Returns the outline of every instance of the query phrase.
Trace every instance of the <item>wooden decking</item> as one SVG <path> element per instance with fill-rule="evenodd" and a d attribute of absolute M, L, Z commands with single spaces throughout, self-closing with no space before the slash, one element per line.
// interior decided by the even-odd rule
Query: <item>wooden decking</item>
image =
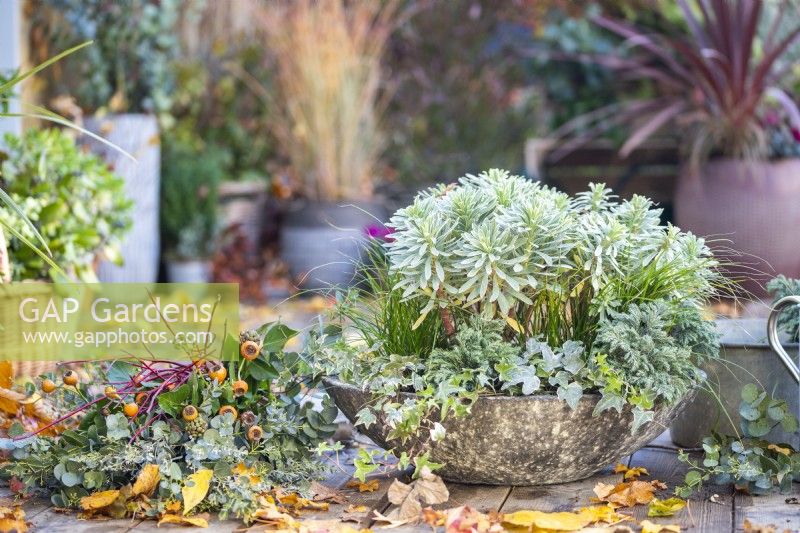
<path fill-rule="evenodd" d="M 795 483 L 791 494 L 778 494 L 755 497 L 735 492 L 731 486 L 709 486 L 691 498 L 689 506 L 673 517 L 649 519 L 656 523 L 679 524 L 684 532 L 742 532 L 745 519 L 762 526 L 772 525 L 778 533 L 800 531 L 800 484 Z M 596 482 L 613 483 L 621 481 L 621 474 L 612 473 L 612 464 L 605 471 L 587 480 L 543 487 L 492 487 L 448 483 L 451 500 L 439 507 L 446 508 L 467 505 L 484 512 L 492 510 L 510 512 L 518 510 L 569 511 L 589 504 Z M 55 511 L 45 499 L 27 501 L 24 508 L 34 531 L 82 533 L 131 532 L 142 533 L 168 530 L 201 531 L 196 528 L 186 528 L 167 525 L 158 528 L 154 521 L 133 520 L 81 521 L 74 515 Z M 368 517 L 373 509 L 386 513 L 390 506 L 384 494 L 392 479 L 378 476 L 380 487 L 377 491 L 361 493 L 343 487 L 349 479 L 347 472 L 338 471 L 325 481 L 328 486 L 341 488 L 349 500 L 346 505 L 332 504 L 327 512 L 303 512 L 301 519 L 314 520 L 321 530 L 334 530 L 348 504 L 368 507 Z M 677 460 L 677 451 L 666 434 L 624 461 L 630 466 L 645 466 L 650 474 L 649 479 L 659 479 L 671 487 L 663 496 L 682 481 L 688 467 Z M 208 531 L 230 532 L 247 530 L 241 522 L 212 520 Z M 430 532 L 431 528 L 423 524 L 415 526 L 406 525 L 392 530 L 398 533 Z M 646 519 L 647 506 L 621 510 L 639 521 Z M 351 527 L 380 529 L 367 518 L 360 523 L 350 522 Z M 352 450 L 339 461 L 345 467 L 352 463 Z M 265 527 L 256 525 L 247 531 L 263 531 Z M 1 489 L 3 496 L 8 496 L 8 489 Z M 635 522 L 627 522 L 636 531 Z"/>

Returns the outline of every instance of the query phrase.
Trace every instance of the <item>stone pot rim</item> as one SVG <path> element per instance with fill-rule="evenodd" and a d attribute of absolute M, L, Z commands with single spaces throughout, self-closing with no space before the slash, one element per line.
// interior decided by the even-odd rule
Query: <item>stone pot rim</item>
<path fill-rule="evenodd" d="M 480 394 L 477 401 L 491 401 L 495 402 L 508 401 L 535 401 L 542 400 L 550 402 L 554 401 L 561 402 L 566 402 L 557 396 L 556 394 L 534 394 L 526 396 L 515 396 L 504 394 Z M 352 384 L 341 380 L 337 377 L 325 376 L 322 380 L 324 385 L 344 388 L 354 391 L 370 393 Z M 598 393 L 583 393 L 583 397 L 599 400 L 602 396 Z M 415 393 L 401 391 L 400 394 L 409 397 L 418 397 Z"/>

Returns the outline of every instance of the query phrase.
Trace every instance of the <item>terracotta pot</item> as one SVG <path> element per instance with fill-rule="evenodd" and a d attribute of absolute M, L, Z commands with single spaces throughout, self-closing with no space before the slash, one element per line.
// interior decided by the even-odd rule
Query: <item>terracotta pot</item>
<path fill-rule="evenodd" d="M 446 480 L 462 483 L 501 485 L 538 485 L 557 484 L 586 478 L 640 449 L 665 430 L 686 401 L 690 401 L 694 394 L 692 390 L 683 400 L 671 405 L 656 406 L 654 420 L 643 424 L 635 434 L 631 433 L 633 418 L 629 405 L 620 413 L 612 409 L 594 416 L 593 411 L 600 399 L 600 394 L 584 394 L 575 409 L 571 409 L 565 402 L 554 395 L 513 396 L 480 396 L 468 415 L 459 418 L 449 417 L 443 423 L 447 432 L 445 438 L 431 447 L 431 460 L 445 465 L 437 472 Z M 356 387 L 327 377 L 323 383 L 337 406 L 351 422 L 355 421 L 359 410 L 373 402 L 371 394 Z M 367 428 L 355 426 L 381 447 L 407 451 L 416 443 L 409 441 L 403 443 L 387 440 L 389 428 L 378 415 L 378 421 Z M 402 393 L 404 399 L 414 398 L 411 393 Z"/>
<path fill-rule="evenodd" d="M 733 159 L 716 159 L 708 162 L 698 168 L 684 167 L 679 177 L 675 195 L 674 208 L 676 223 L 680 228 L 719 241 L 711 243 L 717 256 L 733 264 L 727 269 L 739 279 L 744 279 L 741 287 L 757 296 L 767 295 L 763 284 L 777 274 L 784 274 L 791 277 L 800 277 L 800 244 L 795 235 L 800 226 L 800 159 L 789 159 L 772 162 L 749 162 Z M 731 248 L 734 252 L 720 250 L 724 247 Z"/>

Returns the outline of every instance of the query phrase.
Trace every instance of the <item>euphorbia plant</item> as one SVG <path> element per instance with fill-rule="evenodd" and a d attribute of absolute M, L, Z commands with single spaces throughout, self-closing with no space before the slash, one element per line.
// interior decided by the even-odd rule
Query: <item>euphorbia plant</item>
<path fill-rule="evenodd" d="M 360 411 L 359 421 L 367 425 L 379 422 L 391 427 L 390 438 L 419 440 L 417 451 L 423 456 L 427 438 L 443 438 L 442 417 L 468 414 L 471 402 L 482 394 L 530 395 L 554 393 L 574 409 L 584 392 L 597 392 L 602 396 L 595 411 L 633 409 L 633 432 L 653 418 L 655 404 L 676 402 L 706 378 L 697 365 L 702 359 L 718 355 L 718 341 L 713 325 L 701 315 L 701 305 L 724 282 L 717 272 L 717 262 L 702 239 L 660 223 L 660 212 L 643 196 L 619 203 L 602 184 L 574 197 L 497 169 L 476 176 L 468 175 L 455 184 L 428 189 L 390 219 L 391 239 L 382 245 L 386 255 L 376 253 L 364 270 L 373 298 L 359 288 L 341 296 L 338 309 L 344 336 L 329 328 L 312 339 L 312 347 L 323 370 L 374 393 L 376 401 Z M 400 391 L 415 392 L 416 400 L 400 401 L 396 395 Z"/>

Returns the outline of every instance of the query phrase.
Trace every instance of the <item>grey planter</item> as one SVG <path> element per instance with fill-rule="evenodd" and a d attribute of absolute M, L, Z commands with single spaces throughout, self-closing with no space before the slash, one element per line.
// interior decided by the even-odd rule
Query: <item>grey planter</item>
<path fill-rule="evenodd" d="M 308 203 L 292 205 L 287 212 L 280 235 L 282 259 L 287 263 L 291 275 L 303 289 L 321 290 L 355 285 L 356 266 L 362 255 L 366 236 L 365 228 L 385 218 L 385 210 L 379 204 L 361 204 L 356 206 L 343 204 L 321 203 Z"/>
<path fill-rule="evenodd" d="M 765 319 L 722 319 L 717 321 L 717 327 L 722 336 L 721 361 L 707 364 L 704 369 L 708 373 L 710 385 L 719 396 L 719 401 L 707 391 L 699 391 L 695 397 L 676 418 L 671 427 L 672 442 L 683 447 L 698 447 L 703 438 L 710 435 L 712 430 L 733 436 L 740 432 L 739 406 L 741 399 L 741 390 L 744 384 L 759 382 L 774 395 L 787 401 L 792 412 L 797 413 L 799 408 L 797 385 L 778 357 L 769 347 L 767 340 L 767 328 Z M 773 442 L 790 444 L 796 449 L 800 447 L 800 434 L 787 434 L 778 427 L 764 437 Z M 787 352 L 796 356 L 798 345 L 786 345 Z"/>
<path fill-rule="evenodd" d="M 168 281 L 174 283 L 207 283 L 211 277 L 211 262 L 206 260 L 186 260 L 182 261 L 172 260 L 167 260 L 166 264 Z"/>
<path fill-rule="evenodd" d="M 251 248 L 252 253 L 258 253 L 264 221 L 268 195 L 266 182 L 258 181 L 227 181 L 220 184 L 218 192 L 222 227 L 226 228 L 236 225 L 240 227 Z"/>
<path fill-rule="evenodd" d="M 463 483 L 501 485 L 542 485 L 563 483 L 588 477 L 641 448 L 664 431 L 680 408 L 680 403 L 658 408 L 654 420 L 642 426 L 635 435 L 631 435 L 632 416 L 628 408 L 621 414 L 611 410 L 594 417 L 592 411 L 600 399 L 600 395 L 584 395 L 575 410 L 553 395 L 523 397 L 481 396 L 473 406 L 470 414 L 462 418 L 448 418 L 443 424 L 447 430 L 446 437 L 431 448 L 431 460 L 445 465 L 438 473 L 447 480 Z M 334 379 L 325 379 L 325 387 L 339 408 L 352 423 L 357 412 L 371 400 L 371 394 Z M 413 444 L 386 441 L 387 429 L 379 421 L 368 428 L 356 427 L 380 446 L 405 451 Z"/>
<path fill-rule="evenodd" d="M 85 125 L 89 130 L 103 137 L 126 151 L 134 157 L 134 161 L 108 146 L 87 137 L 85 141 L 92 151 L 102 156 L 114 171 L 125 180 L 125 190 L 128 197 L 133 200 L 132 227 L 120 248 L 125 265 L 118 266 L 108 262 L 101 262 L 98 269 L 98 278 L 104 282 L 155 282 L 158 274 L 160 248 L 159 215 L 160 153 L 158 124 L 154 116 L 142 114 L 122 114 L 88 119 Z"/>

